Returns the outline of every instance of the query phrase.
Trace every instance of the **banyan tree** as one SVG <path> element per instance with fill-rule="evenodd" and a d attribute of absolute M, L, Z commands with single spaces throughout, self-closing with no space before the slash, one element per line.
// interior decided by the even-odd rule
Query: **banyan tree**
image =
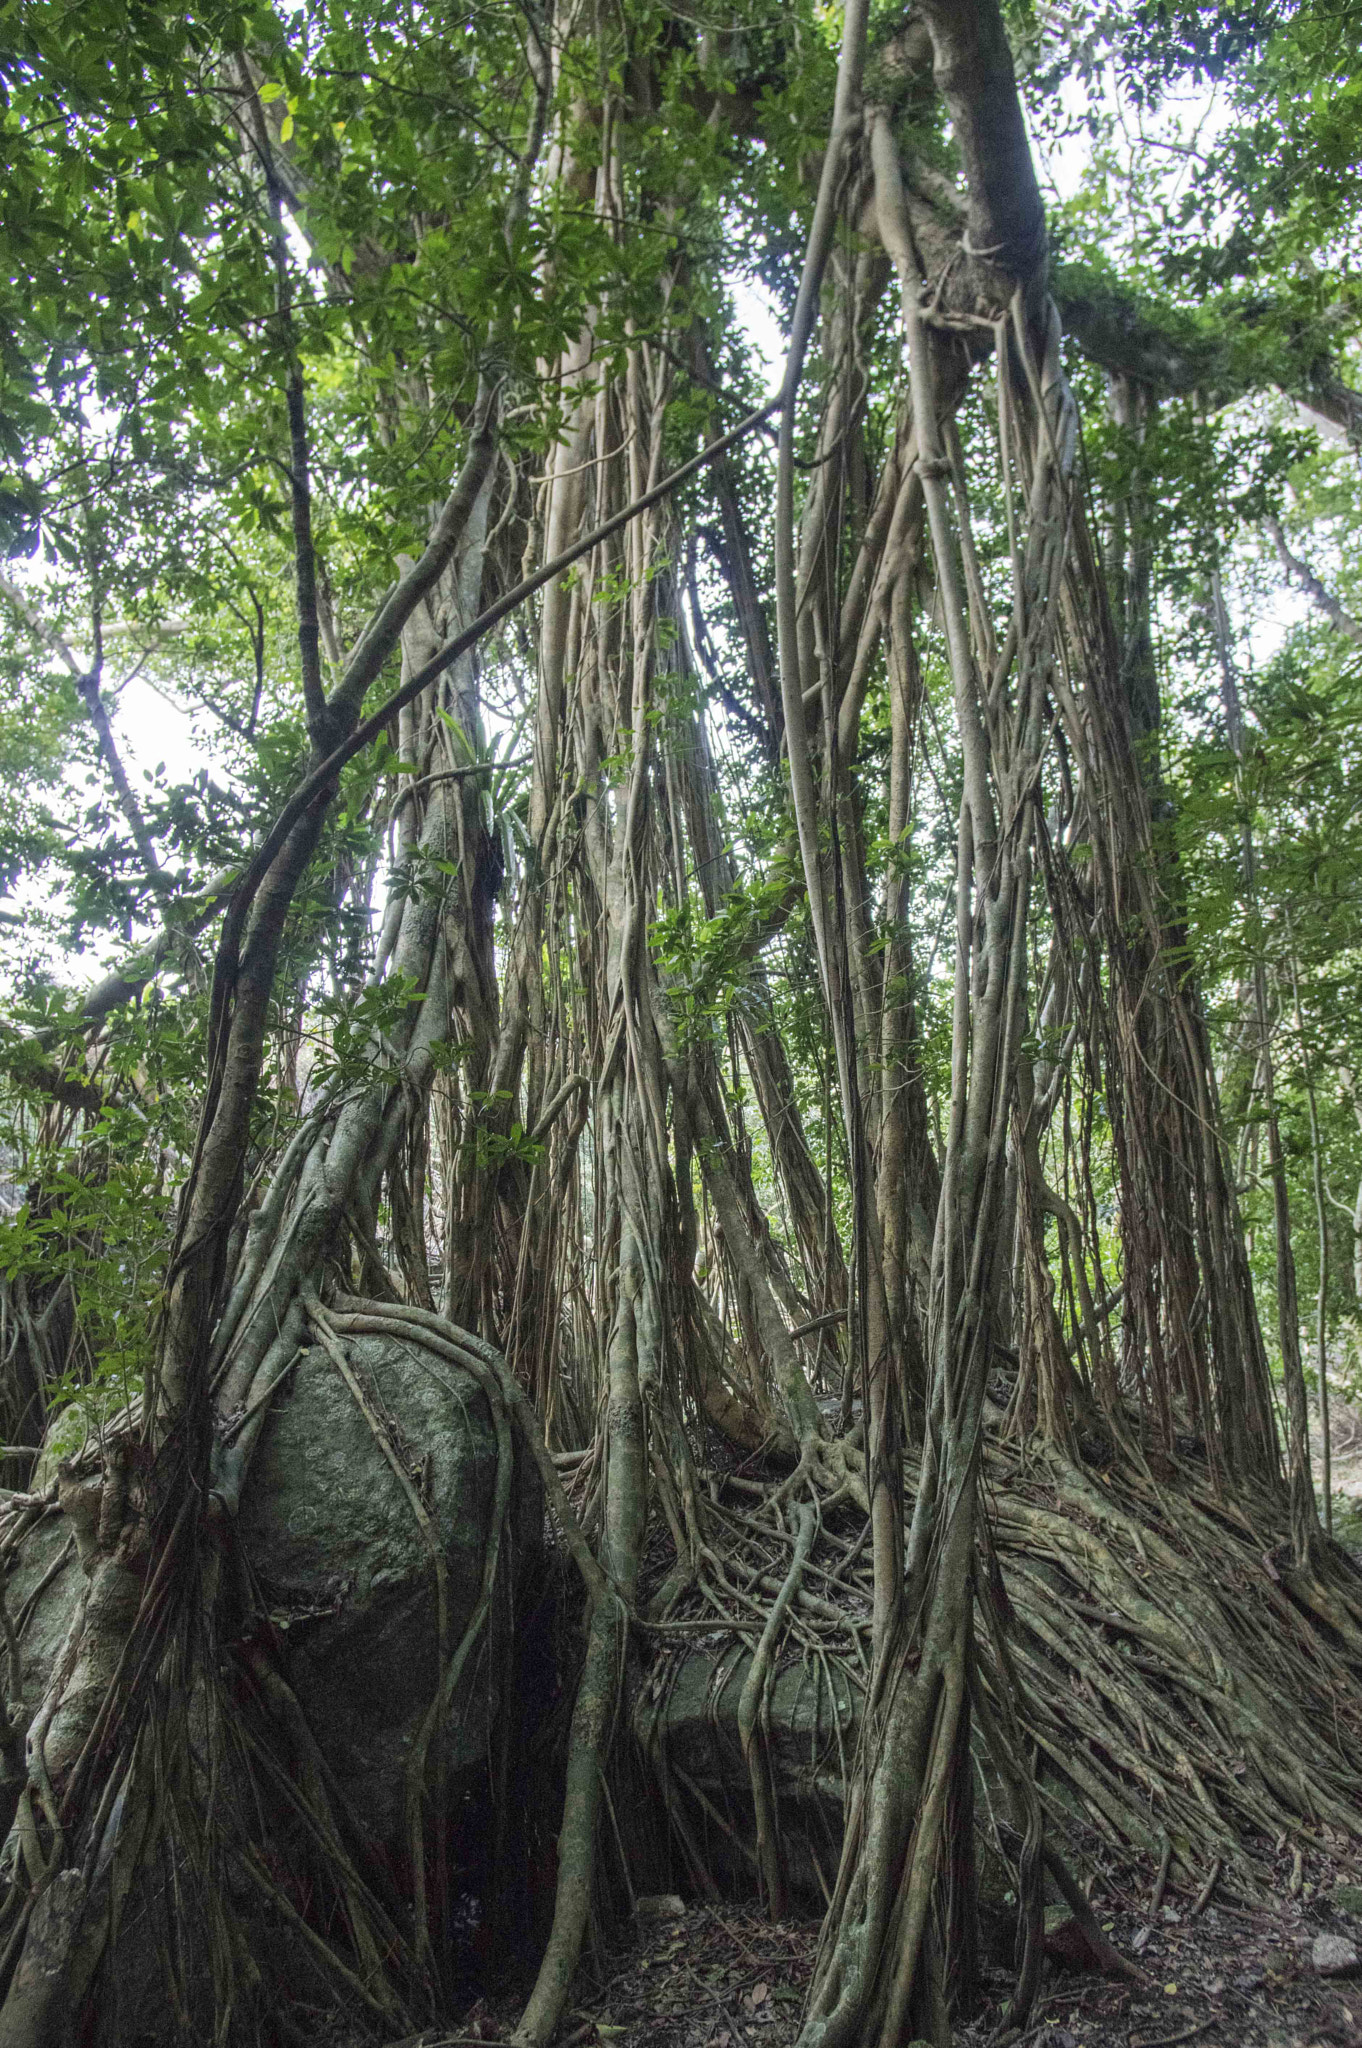
<path fill-rule="evenodd" d="M 1254 1895 L 1280 1845 L 1339 1850 L 1362 1823 L 1362 1578 L 1320 1524 L 1268 1020 L 1278 983 L 1250 976 L 1236 1066 L 1213 1043 L 1160 722 L 1153 421 L 1174 400 L 1203 420 L 1250 393 L 1360 433 L 1342 328 L 1259 308 L 1261 347 L 1058 259 L 1023 112 L 1088 28 L 986 0 L 919 0 L 910 8 L 636 4 L 152 9 L 109 3 L 6 15 L 5 598 L 15 676 L 93 779 L 79 916 L 128 943 L 94 991 L 18 995 L 2 1050 L 32 1182 L 14 1196 L 4 1278 L 5 1845 L 0 1860 L 0 2045 L 127 2039 L 392 2041 L 457 2017 L 470 1891 L 495 1936 L 534 1857 L 550 1877 L 517 2044 L 553 2039 L 591 1921 L 619 1910 L 642 1863 L 702 1895 L 738 1881 L 777 1911 L 812 1886 L 825 1911 L 801 2048 L 943 2040 L 978 2000 L 980 1885 L 1004 1911 L 1018 2026 L 1038 1989 L 1047 1897 L 1068 1904 L 1095 1965 L 1122 1970 L 1086 1900 L 1091 1871 L 1162 1860 L 1161 1883 Z M 221 762 L 177 794 L 128 770 L 110 703 L 135 667 L 206 718 Z M 1266 61 L 1277 16 L 1137 9 L 1148 74 Z M 1264 1329 L 1225 1104 L 1247 1058 L 1276 1210 L 1276 1307 Z M 666 1738 L 695 1658 L 736 1737 L 721 1793 Z M 825 1796 L 803 1800 L 779 1760 L 781 1678 L 798 1668 Z M 1251 772 L 1228 630 L 1219 643 L 1238 772 Z M 1084 405 L 1125 454 L 1095 473 Z M 558 1688 L 563 1711 L 528 1745 L 534 1698 Z M 1255 842 L 1244 825 L 1236 887 L 1256 904 Z"/>

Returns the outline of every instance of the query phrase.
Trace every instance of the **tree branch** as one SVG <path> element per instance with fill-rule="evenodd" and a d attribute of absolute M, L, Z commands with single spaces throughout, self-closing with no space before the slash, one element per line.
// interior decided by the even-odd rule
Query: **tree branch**
<path fill-rule="evenodd" d="M 1011 50 L 997 0 L 919 0 L 918 10 L 929 31 L 933 47 L 935 80 L 949 111 L 963 161 L 969 204 L 966 250 L 972 257 L 991 259 L 1013 279 L 1028 287 L 1040 282 L 1047 244 L 1044 208 L 1036 180 L 1017 87 Z"/>
<path fill-rule="evenodd" d="M 260 98 L 244 57 L 239 61 L 254 133 L 252 138 L 263 171 L 270 213 L 272 251 L 276 281 L 276 321 L 286 364 L 285 394 L 290 444 L 290 486 L 300 667 L 308 731 L 319 751 L 326 743 L 327 705 L 321 665 L 315 550 L 312 527 L 310 467 L 304 384 L 294 329 L 292 288 L 284 214 L 285 195 Z"/>
<path fill-rule="evenodd" d="M 160 893 L 167 886 L 142 809 L 124 768 L 100 687 L 101 660 L 98 653 L 90 670 L 80 663 L 64 638 L 28 602 L 19 588 L 0 574 L 0 591 L 42 643 L 58 655 L 72 676 L 94 728 L 99 752 L 113 785 L 117 800 L 135 843 L 148 883 Z"/>
<path fill-rule="evenodd" d="M 370 687 L 399 639 L 402 630 L 418 604 L 439 579 L 457 547 L 495 452 L 496 388 L 480 384 L 469 449 L 422 556 L 393 586 L 354 648 L 342 676 L 328 702 L 328 712 L 356 716 Z M 417 693 L 413 690 L 401 700 L 406 703 Z"/>
<path fill-rule="evenodd" d="M 1339 376 L 1318 333 L 1304 326 L 1272 336 L 1275 346 L 1263 347 L 1276 308 L 1264 300 L 1239 311 L 1233 324 L 1210 330 L 1176 309 L 1156 307 L 1080 266 L 1059 266 L 1050 283 L 1066 331 L 1085 355 L 1112 373 L 1124 375 L 1161 396 L 1189 396 L 1195 392 L 1213 404 L 1225 405 L 1250 392 L 1272 386 L 1341 428 L 1362 455 L 1362 396 Z"/>
<path fill-rule="evenodd" d="M 1362 644 L 1362 622 L 1352 615 L 1328 590 L 1307 564 L 1289 549 L 1280 522 L 1270 514 L 1263 521 L 1264 529 L 1269 535 L 1288 578 L 1295 582 L 1341 633 L 1358 644 Z"/>

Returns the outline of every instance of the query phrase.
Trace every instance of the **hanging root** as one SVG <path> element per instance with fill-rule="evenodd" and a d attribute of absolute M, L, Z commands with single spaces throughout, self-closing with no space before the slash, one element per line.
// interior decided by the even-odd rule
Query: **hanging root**
<path fill-rule="evenodd" d="M 798 1589 L 817 1528 L 815 1508 L 805 1505 L 798 1510 L 793 1556 L 786 1577 L 772 1606 L 741 1694 L 738 1712 L 739 1735 L 749 1772 L 756 1823 L 756 1853 L 772 1915 L 779 1918 L 785 1910 L 785 1889 L 776 1834 L 775 1804 L 769 1782 L 765 1745 L 757 1740 L 759 1718 L 767 1697 L 772 1654 L 791 1602 Z"/>

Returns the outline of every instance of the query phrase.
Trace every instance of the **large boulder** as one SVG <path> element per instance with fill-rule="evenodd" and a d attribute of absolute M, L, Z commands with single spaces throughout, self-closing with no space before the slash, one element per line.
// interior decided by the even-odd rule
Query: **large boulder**
<path fill-rule="evenodd" d="M 660 1799 L 684 1816 L 687 1837 L 680 1876 L 693 1882 L 696 1873 L 685 1865 L 698 1856 L 719 1886 L 740 1895 L 756 1886 L 755 1824 L 749 1773 L 739 1735 L 739 1705 L 753 1653 L 717 1631 L 657 1657 L 633 1697 L 632 1730 L 646 1773 Z M 864 1690 L 847 1662 L 778 1648 L 761 1721 L 761 1741 L 774 1797 L 785 1880 L 795 1900 L 818 1912 L 834 1886 L 841 1852 L 847 1792 L 854 1770 L 864 1708 Z M 985 1939 L 1010 1953 L 1015 1927 L 1014 1877 L 994 1838 L 988 1817 L 1004 1806 L 991 1759 L 976 1732 L 973 1748 L 977 1787 L 975 1847 Z"/>
<path fill-rule="evenodd" d="M 279 1657 L 335 1782 L 358 1822 L 378 1847 L 401 1857 L 405 1766 L 438 1678 L 434 1538 L 447 1579 L 449 1647 L 457 1646 L 478 1599 L 494 1498 L 498 1444 L 488 1404 L 472 1376 L 395 1337 L 348 1338 L 346 1354 L 372 1412 L 379 1416 L 425 1509 L 429 1536 L 356 1398 L 324 1348 L 305 1350 L 273 1403 L 250 1469 L 238 1514 L 241 1549 L 275 1634 Z M 20 1635 L 25 1720 L 36 1711 L 77 1610 L 83 1575 L 63 1517 L 56 1507 L 28 1534 L 5 1593 Z M 489 1628 L 465 1667 L 445 1722 L 445 1762 L 451 1807 L 468 1808 L 486 1789 L 489 1744 L 502 1728 L 510 1701 L 510 1603 L 497 1599 Z M 531 1462 L 517 1451 L 503 1555 L 521 1586 L 542 1541 L 542 1496 Z M 56 1424 L 62 1454 L 97 1453 L 99 1425 L 86 1417 Z"/>
<path fill-rule="evenodd" d="M 305 1352 L 273 1410 L 251 1467 L 240 1510 L 240 1538 L 271 1620 L 287 1640 L 286 1670 L 324 1755 L 356 1816 L 381 1843 L 394 1845 L 401 1831 L 405 1762 L 438 1680 L 435 1581 L 431 1552 L 408 1495 L 350 1390 L 324 1349 Z M 398 1339 L 367 1336 L 347 1341 L 347 1356 L 372 1408 L 383 1418 L 428 1516 L 447 1573 L 449 1649 L 456 1648 L 478 1599 L 494 1498 L 498 1446 L 488 1405 L 475 1381 L 460 1368 Z M 467 1663 L 445 1725 L 446 1767 L 457 1798 L 485 1773 L 489 1741 L 506 1707 L 508 1603 L 497 1601 L 488 1636 Z M 540 1483 L 519 1451 L 504 1543 L 518 1562 L 517 1579 L 542 1539 Z"/>
<path fill-rule="evenodd" d="M 712 1873 L 725 1887 L 750 1888 L 755 1876 L 754 1830 L 748 1770 L 737 1725 L 739 1704 L 753 1654 L 718 1635 L 658 1661 L 635 1700 L 632 1728 L 656 1783 L 668 1796 L 681 1795 Z M 822 1895 L 817 1872 L 831 1885 L 840 1855 L 845 1784 L 854 1762 L 864 1697 L 842 1663 L 807 1661 L 797 1656 L 778 1660 L 770 1685 L 764 1727 L 765 1754 L 775 1796 L 786 1874 L 796 1894 L 811 1906 Z"/>

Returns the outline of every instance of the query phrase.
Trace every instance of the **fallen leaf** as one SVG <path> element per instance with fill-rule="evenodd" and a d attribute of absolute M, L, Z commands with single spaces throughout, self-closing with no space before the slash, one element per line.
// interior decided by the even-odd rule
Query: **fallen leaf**
<path fill-rule="evenodd" d="M 1163 1987 L 1166 1995 L 1176 1995 L 1179 1987 L 1175 1981 L 1167 1984 Z"/>

